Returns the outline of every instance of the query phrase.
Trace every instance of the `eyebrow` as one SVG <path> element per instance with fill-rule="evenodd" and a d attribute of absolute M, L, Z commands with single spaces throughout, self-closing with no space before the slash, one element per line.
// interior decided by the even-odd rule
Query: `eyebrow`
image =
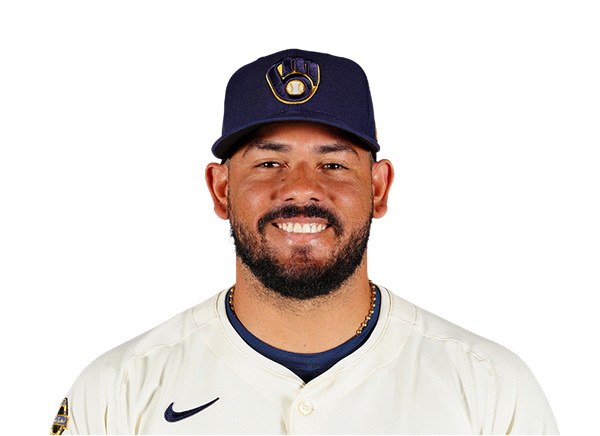
<path fill-rule="evenodd" d="M 259 139 L 249 143 L 241 158 L 244 158 L 246 154 L 250 151 L 254 149 L 265 150 L 277 151 L 287 153 L 291 152 L 291 148 L 289 145 L 275 142 L 271 142 Z"/>
<path fill-rule="evenodd" d="M 353 147 L 346 143 L 340 142 L 336 142 L 334 143 L 325 145 L 321 145 L 317 147 L 317 154 L 326 154 L 336 152 L 349 152 L 354 153 L 359 158 L 359 154 Z"/>
<path fill-rule="evenodd" d="M 258 139 L 250 143 L 247 147 L 242 156 L 242 160 L 248 152 L 254 149 L 275 151 L 285 153 L 290 153 L 292 149 L 290 145 Z M 320 145 L 316 147 L 316 154 L 321 155 L 339 152 L 350 152 L 355 154 L 360 159 L 358 152 L 353 147 L 346 143 L 342 142 L 336 142 L 331 144 Z"/>

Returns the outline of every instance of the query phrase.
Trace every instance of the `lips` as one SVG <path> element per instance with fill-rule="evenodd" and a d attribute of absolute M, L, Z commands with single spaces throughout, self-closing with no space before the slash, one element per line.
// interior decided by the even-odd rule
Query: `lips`
<path fill-rule="evenodd" d="M 326 224 L 314 223 L 310 223 L 301 224 L 297 222 L 288 222 L 286 223 L 274 223 L 278 228 L 286 232 L 291 233 L 318 233 L 326 229 L 329 226 Z"/>
<path fill-rule="evenodd" d="M 268 213 L 259 220 L 258 225 L 259 232 L 263 233 L 266 225 L 270 223 L 282 230 L 291 233 L 318 233 L 330 227 L 332 227 L 335 232 L 338 236 L 342 233 L 342 228 L 339 221 L 334 213 L 320 205 L 309 204 L 303 207 L 295 205 L 288 205 L 274 210 Z"/>

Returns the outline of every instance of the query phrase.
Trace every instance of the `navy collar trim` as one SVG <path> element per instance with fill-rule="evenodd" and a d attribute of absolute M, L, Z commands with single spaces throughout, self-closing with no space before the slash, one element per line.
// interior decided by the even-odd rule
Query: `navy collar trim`
<path fill-rule="evenodd" d="M 273 347 L 260 340 L 246 329 L 231 310 L 229 303 L 230 290 L 225 299 L 226 310 L 228 318 L 235 330 L 250 347 L 264 356 L 288 368 L 307 383 L 314 378 L 325 372 L 339 361 L 351 354 L 363 345 L 367 340 L 375 327 L 379 316 L 381 301 L 381 291 L 376 287 L 376 299 L 374 312 L 366 326 L 360 334 L 355 336 L 344 343 L 332 349 L 318 353 L 293 353 Z"/>

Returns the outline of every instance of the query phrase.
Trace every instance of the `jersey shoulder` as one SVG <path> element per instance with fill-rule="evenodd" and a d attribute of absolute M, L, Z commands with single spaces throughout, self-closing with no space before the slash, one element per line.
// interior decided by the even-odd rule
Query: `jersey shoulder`
<path fill-rule="evenodd" d="M 507 361 L 521 362 L 518 356 L 505 347 L 501 345 L 474 333 L 415 305 L 390 292 L 392 300 L 391 316 L 401 322 L 412 326 L 414 335 L 421 341 L 431 342 L 440 346 L 448 346 L 453 349 L 466 353 L 483 362 L 488 363 L 492 361 Z"/>
<path fill-rule="evenodd" d="M 480 405 L 488 401 L 494 417 L 490 429 L 503 432 L 510 430 L 519 433 L 557 434 L 558 430 L 548 402 L 540 386 L 532 372 L 522 359 L 506 347 L 478 335 L 421 308 L 391 293 L 392 301 L 390 315 L 396 321 L 412 327 L 411 335 L 400 354 L 406 356 L 418 363 L 418 371 L 430 371 L 432 378 L 439 377 L 445 380 L 460 380 L 461 389 L 466 389 L 466 401 L 471 397 L 473 405 Z M 467 394 L 470 385 L 472 394 Z"/>
<path fill-rule="evenodd" d="M 129 423 L 119 422 L 121 415 L 115 418 L 115 411 L 127 410 L 128 404 L 121 404 L 127 401 L 127 392 L 131 389 L 127 381 L 138 377 L 157 376 L 146 372 L 155 366 L 151 363 L 161 361 L 175 349 L 186 347 L 186 339 L 195 336 L 196 331 L 201 337 L 203 327 L 217 321 L 216 308 L 217 295 L 202 303 L 181 313 L 152 329 L 104 353 L 87 366 L 76 380 L 67 395 L 70 419 L 68 431 L 64 434 L 74 433 L 99 434 L 112 430 L 106 427 L 108 420 L 102 419 L 89 419 L 87 411 L 93 410 L 95 416 L 102 417 L 113 416 L 110 422 L 118 424 L 118 428 L 128 427 Z"/>
<path fill-rule="evenodd" d="M 127 363 L 128 360 L 134 357 L 146 356 L 156 350 L 174 346 L 186 338 L 194 331 L 199 329 L 204 325 L 211 322 L 216 321 L 216 315 L 214 310 L 210 310 L 216 306 L 217 295 L 208 300 L 182 312 L 159 325 L 120 345 L 99 356 L 89 367 L 111 365 L 117 368 Z"/>

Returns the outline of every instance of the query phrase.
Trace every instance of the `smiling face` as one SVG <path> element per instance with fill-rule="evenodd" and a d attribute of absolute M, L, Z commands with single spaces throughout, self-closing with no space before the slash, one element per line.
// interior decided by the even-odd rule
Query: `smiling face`
<path fill-rule="evenodd" d="M 371 153 L 331 127 L 315 123 L 290 122 L 272 124 L 260 129 L 232 156 L 227 165 L 226 186 L 221 174 L 221 184 L 211 182 L 207 168 L 207 177 L 218 216 L 230 218 L 237 256 L 264 286 L 287 297 L 305 299 L 328 294 L 341 286 L 366 259 L 365 255 L 371 220 L 374 215 L 374 194 L 379 194 L 373 184 L 374 173 L 381 164 L 372 162 Z M 380 206 L 374 216 L 381 216 L 386 212 Z"/>

